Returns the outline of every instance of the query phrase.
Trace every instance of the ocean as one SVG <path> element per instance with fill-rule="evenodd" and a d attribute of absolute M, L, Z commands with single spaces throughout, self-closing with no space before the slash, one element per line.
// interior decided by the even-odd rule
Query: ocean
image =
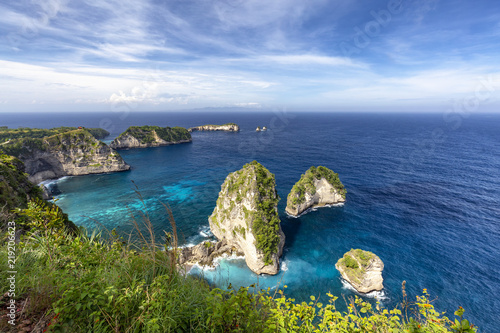
<path fill-rule="evenodd" d="M 213 112 L 149 113 L 0 114 L 0 125 L 35 127 L 75 126 L 102 127 L 112 132 L 106 143 L 132 125 L 191 126 L 232 122 L 241 125 L 240 133 L 212 132 L 193 132 L 193 143 L 154 148 L 119 150 L 121 155 L 133 168 L 128 172 L 63 178 L 50 184 L 58 193 L 57 202 L 75 223 L 89 228 L 104 227 L 127 234 L 132 230 L 131 217 L 146 206 L 158 235 L 171 228 L 162 202 L 172 209 L 183 246 L 211 238 L 207 218 L 212 212 L 225 176 L 255 159 L 275 174 L 278 193 L 281 198 L 278 208 L 286 241 L 281 270 L 277 276 L 258 276 L 249 271 L 242 258 L 224 258 L 214 270 L 195 268 L 191 274 L 198 274 L 217 286 L 247 286 L 256 282 L 260 288 L 275 288 L 278 284 L 287 285 L 285 294 L 300 301 L 330 292 L 339 298 L 336 304 L 339 309 L 346 309 L 343 299 L 356 293 L 343 284 L 334 266 L 337 260 L 353 247 L 376 253 L 384 263 L 384 291 L 365 298 L 391 308 L 401 301 L 401 285 L 404 280 L 411 300 L 425 288 L 436 298 L 435 306 L 452 318 L 457 306 L 464 306 L 466 317 L 485 332 L 494 332 L 498 316 L 500 285 L 500 114 L 445 115 L 439 114 L 358 113 Z M 337 172 L 348 192 L 345 205 L 318 209 L 296 218 L 288 217 L 284 211 L 287 195 L 295 182 L 312 165 L 323 165 Z M 257 126 L 270 128 L 265 132 L 255 132 Z M 144 199 L 138 200 L 135 185 Z"/>

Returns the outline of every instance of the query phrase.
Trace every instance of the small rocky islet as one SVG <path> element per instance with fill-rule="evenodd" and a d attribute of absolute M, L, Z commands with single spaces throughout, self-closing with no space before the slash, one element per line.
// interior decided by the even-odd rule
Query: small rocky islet
<path fill-rule="evenodd" d="M 239 132 L 240 128 L 237 124 L 233 123 L 225 123 L 227 124 L 219 125 L 204 125 L 200 126 L 192 127 L 188 129 L 189 132 L 200 131 L 218 131 L 235 132 Z"/>
<path fill-rule="evenodd" d="M 347 192 L 344 186 L 339 179 L 338 174 L 323 166 L 316 167 L 312 166 L 301 177 L 292 188 L 287 198 L 286 212 L 292 216 L 297 216 L 311 208 L 341 203 L 345 202 Z"/>
<path fill-rule="evenodd" d="M 383 262 L 378 256 L 371 252 L 358 249 L 351 249 L 349 252 L 345 253 L 343 257 L 339 259 L 335 265 L 336 268 L 340 273 L 343 279 L 347 282 L 360 293 L 369 293 L 375 291 L 379 291 L 383 289 L 383 282 L 382 273 L 384 266 Z"/>

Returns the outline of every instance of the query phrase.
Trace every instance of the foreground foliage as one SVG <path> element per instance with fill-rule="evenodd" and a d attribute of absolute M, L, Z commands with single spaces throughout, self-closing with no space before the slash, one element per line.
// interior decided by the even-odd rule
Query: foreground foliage
<path fill-rule="evenodd" d="M 124 241 L 112 231 L 107 238 L 95 233 L 89 234 L 83 229 L 76 233 L 68 231 L 61 216 L 48 210 L 39 203 L 33 202 L 18 213 L 25 217 L 30 231 L 19 244 L 16 267 L 17 273 L 17 302 L 24 301 L 25 307 L 17 314 L 25 318 L 36 318 L 42 329 L 48 332 L 413 332 L 475 332 L 475 328 L 463 317 L 463 308 L 458 309 L 453 322 L 434 309 L 426 290 L 412 302 L 408 301 L 403 289 L 404 303 L 394 309 L 384 309 L 357 298 L 348 300 L 348 312 L 340 313 L 335 306 L 336 297 L 328 293 L 328 304 L 322 304 L 312 296 L 310 302 L 297 304 L 280 290 L 272 295 L 269 291 L 251 292 L 249 288 L 223 290 L 210 288 L 205 281 L 184 274 L 176 265 L 176 244 L 175 223 L 172 237 L 167 237 L 168 244 L 157 244 L 152 234 L 147 243 L 133 244 Z M 7 277 L 7 245 L 0 246 L 0 278 L 3 282 Z M 4 332 L 18 330 L 13 328 L 2 318 L 0 330 Z M 164 245 L 169 251 L 160 251 L 157 245 Z M 7 287 L 2 284 L 0 292 L 5 293 Z M 146 212 L 141 214 L 149 224 Z M 139 232 L 139 239 L 147 239 Z"/>

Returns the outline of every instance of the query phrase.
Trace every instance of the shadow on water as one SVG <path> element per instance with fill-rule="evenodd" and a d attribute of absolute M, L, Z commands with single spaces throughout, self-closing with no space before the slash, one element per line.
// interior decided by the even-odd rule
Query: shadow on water
<path fill-rule="evenodd" d="M 281 225 L 283 231 L 285 235 L 285 248 L 292 248 L 296 240 L 297 236 L 300 232 L 301 226 L 302 228 L 300 217 L 298 218 L 293 218 L 286 215 L 284 216 L 280 216 L 282 222 Z"/>

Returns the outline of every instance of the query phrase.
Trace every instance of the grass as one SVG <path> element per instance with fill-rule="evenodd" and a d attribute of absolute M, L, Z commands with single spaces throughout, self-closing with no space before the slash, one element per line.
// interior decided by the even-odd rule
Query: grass
<path fill-rule="evenodd" d="M 136 234 L 125 239 L 114 231 L 90 232 L 82 228 L 77 231 L 68 229 L 61 211 L 53 208 L 49 209 L 40 202 L 31 202 L 17 213 L 25 220 L 29 231 L 16 246 L 16 294 L 14 298 L 20 310 L 16 314 L 18 326 L 12 327 L 3 314 L 0 318 L 0 332 L 18 332 L 22 326 L 41 332 L 116 332 L 346 332 L 414 333 L 421 332 L 476 332 L 475 328 L 463 316 L 463 308 L 457 309 L 453 322 L 436 311 L 426 290 L 412 302 L 408 300 L 403 283 L 403 301 L 397 308 L 385 309 L 379 303 L 375 306 L 358 298 L 345 299 L 348 310 L 342 313 L 335 309 L 336 296 L 327 293 L 327 303 L 323 304 L 312 295 L 309 302 L 298 303 L 286 296 L 283 287 L 271 294 L 270 289 L 252 292 L 247 288 L 221 290 L 210 287 L 204 280 L 187 275 L 177 264 L 177 229 L 172 211 L 164 205 L 172 227 L 162 239 L 156 236 L 144 201 L 136 187 L 136 192 L 142 204 L 141 210 L 130 213 Z M 8 248 L 5 235 L 0 235 L 0 280 L 6 281 L 8 274 Z M 2 297 L 0 305 L 4 315 L 9 298 Z M 2 296 L 8 289 L 7 284 L 1 283 L 0 290 Z M 20 324 L 29 319 L 29 324 Z"/>

